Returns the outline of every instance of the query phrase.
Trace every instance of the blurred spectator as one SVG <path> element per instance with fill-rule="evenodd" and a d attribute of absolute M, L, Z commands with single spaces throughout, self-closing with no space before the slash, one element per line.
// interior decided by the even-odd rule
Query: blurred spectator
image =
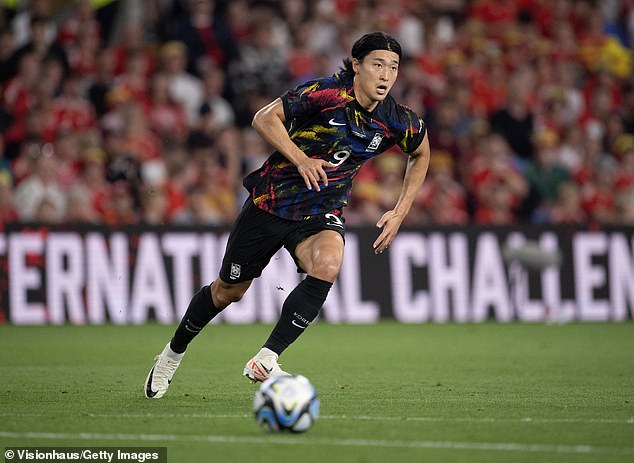
<path fill-rule="evenodd" d="M 477 154 L 472 163 L 471 171 L 470 186 L 475 201 L 474 219 L 476 223 L 486 223 L 509 224 L 515 223 L 518 219 L 517 215 L 523 201 L 527 197 L 529 186 L 517 165 L 509 146 L 501 135 L 491 134 L 481 142 Z"/>
<path fill-rule="evenodd" d="M 576 171 L 581 165 L 583 161 L 585 146 L 585 138 L 583 129 L 578 124 L 572 124 L 563 128 L 561 135 L 560 160 L 571 172 Z"/>
<path fill-rule="evenodd" d="M 534 127 L 534 116 L 528 105 L 528 100 L 532 90 L 532 79 L 529 71 L 523 71 L 513 75 L 509 81 L 505 106 L 492 114 L 490 118 L 491 130 L 502 134 L 514 153 L 525 159 L 530 159 L 533 155 L 532 139 Z"/>
<path fill-rule="evenodd" d="M 228 30 L 229 43 L 226 43 L 224 49 L 226 59 L 221 62 L 211 61 L 211 66 L 219 66 L 225 68 L 231 56 L 237 53 L 237 49 L 240 45 L 248 40 L 252 33 L 252 24 L 257 16 L 255 7 L 258 4 L 249 4 L 249 0 L 234 0 L 230 2 L 226 2 L 224 15 L 220 16 L 225 22 L 224 28 Z"/>
<path fill-rule="evenodd" d="M 70 70 L 84 77 L 94 78 L 98 71 L 98 59 L 100 47 L 100 36 L 87 26 L 81 26 L 77 32 L 78 35 L 76 41 L 71 44 L 66 48 L 68 55 Z"/>
<path fill-rule="evenodd" d="M 169 79 L 165 73 L 157 73 L 152 77 L 151 92 L 151 100 L 148 117 L 149 125 L 151 129 L 162 141 L 173 142 L 183 142 L 188 132 L 187 116 L 182 105 L 172 99 L 169 90 Z"/>
<path fill-rule="evenodd" d="M 155 55 L 151 52 L 152 44 L 146 42 L 142 25 L 134 21 L 127 21 L 122 26 L 122 30 L 116 43 L 111 47 L 113 51 L 115 64 L 114 71 L 117 76 L 125 70 L 129 56 L 134 55 L 142 61 L 139 65 L 145 72 L 147 77 L 156 70 Z"/>
<path fill-rule="evenodd" d="M 617 175 L 616 184 L 617 192 L 624 193 L 634 190 L 634 135 L 629 135 L 624 137 L 620 141 L 622 146 L 618 147 L 618 153 L 621 167 L 618 171 Z"/>
<path fill-rule="evenodd" d="M 101 219 L 91 204 L 91 197 L 78 189 L 72 189 L 67 195 L 67 213 L 64 222 L 74 224 L 97 224 L 101 222 Z M 90 189 L 86 192 L 90 193 Z"/>
<path fill-rule="evenodd" d="M 486 195 L 481 197 L 474 214 L 474 223 L 479 224 L 508 225 L 512 225 L 517 223 L 517 217 L 515 211 L 517 208 L 517 203 L 515 195 L 509 185 L 504 183 L 500 183 L 491 186 L 491 188 Z"/>
<path fill-rule="evenodd" d="M 65 214 L 60 205 L 49 196 L 42 196 L 36 206 L 35 212 L 31 220 L 35 222 L 46 224 L 57 224 L 62 222 Z"/>
<path fill-rule="evenodd" d="M 279 51 L 275 44 L 271 22 L 258 22 L 254 27 L 253 35 L 250 41 L 240 46 L 238 57 L 230 63 L 228 79 L 232 97 L 232 102 L 236 108 L 238 125 L 243 126 L 249 125 L 253 114 L 249 107 L 248 99 L 253 97 L 256 92 L 271 98 L 277 97 L 284 91 L 288 77 L 285 57 Z"/>
<path fill-rule="evenodd" d="M 129 148 L 124 139 L 122 132 L 114 130 L 104 132 L 103 148 L 106 154 L 107 163 L 106 166 L 106 178 L 109 182 L 114 183 L 122 181 L 136 187 L 140 182 L 141 177 L 140 170 L 140 163 L 136 157 L 128 151 Z"/>
<path fill-rule="evenodd" d="M 18 185 L 15 191 L 15 202 L 21 221 L 32 221 L 43 217 L 47 222 L 61 220 L 65 211 L 65 195 L 56 183 L 56 160 L 52 145 L 46 144 L 39 150 L 31 152 L 31 174 Z"/>
<path fill-rule="evenodd" d="M 198 179 L 198 172 L 196 163 L 190 157 L 183 147 L 179 145 L 172 145 L 165 153 L 165 161 L 166 181 L 164 185 L 167 197 L 167 217 L 171 222 L 179 214 L 186 209 L 188 201 L 188 192 L 191 186 L 195 184 Z"/>
<path fill-rule="evenodd" d="M 403 185 L 403 177 L 406 165 L 406 158 L 399 153 L 395 152 L 389 152 L 375 159 L 375 164 L 378 175 L 377 181 L 378 187 L 378 196 L 377 201 L 380 208 L 384 210 L 391 210 L 397 202 Z"/>
<path fill-rule="evenodd" d="M 225 23 L 215 12 L 215 0 L 186 0 L 187 13 L 176 21 L 173 28 L 170 38 L 183 44 L 186 53 L 183 69 L 194 75 L 200 75 L 201 70 L 206 66 L 205 61 L 210 61 L 217 66 L 225 67 L 230 57 L 236 54 L 234 42 Z M 242 14 L 246 13 L 250 7 L 243 5 Z"/>
<path fill-rule="evenodd" d="M 221 68 L 214 66 L 210 66 L 203 74 L 203 94 L 201 107 L 199 108 L 200 116 L 209 116 L 203 123 L 208 125 L 205 129 L 211 133 L 215 133 L 223 129 L 234 125 L 235 121 L 235 113 L 231 105 L 224 96 L 226 77 L 224 72 Z"/>
<path fill-rule="evenodd" d="M 242 185 L 241 164 L 242 153 L 244 152 L 244 148 L 242 144 L 242 138 L 239 131 L 234 126 L 229 126 L 218 133 L 216 139 L 216 148 L 220 162 L 226 173 L 226 177 L 225 184 L 230 188 L 234 189 Z"/>
<path fill-rule="evenodd" d="M 33 18 L 47 18 L 51 16 L 52 10 L 51 11 L 52 3 L 50 0 L 30 0 L 23 2 L 24 8 L 18 11 L 12 21 L 13 32 L 15 40 L 15 48 L 23 46 L 30 40 L 32 29 Z M 55 39 L 56 33 L 56 28 L 54 22 L 48 22 L 45 27 L 44 36 L 45 40 L 50 43 Z"/>
<path fill-rule="evenodd" d="M 467 196 L 465 188 L 453 178 L 454 169 L 452 157 L 449 152 L 437 151 L 432 151 L 428 176 L 417 198 L 417 206 L 422 207 L 425 213 L 424 222 L 445 225 L 463 225 L 468 223 L 469 217 L 467 210 Z"/>
<path fill-rule="evenodd" d="M 617 223 L 621 225 L 631 226 L 634 225 L 634 190 L 630 190 L 617 196 L 617 212 L 616 210 Z"/>
<path fill-rule="evenodd" d="M 130 104 L 125 106 L 123 117 L 123 128 L 122 132 L 123 142 L 127 154 L 141 164 L 155 160 L 161 160 L 163 153 L 162 146 L 157 136 L 149 129 L 149 122 L 146 115 L 138 104 Z"/>
<path fill-rule="evenodd" d="M 8 146 L 12 144 L 17 144 L 15 151 L 19 150 L 18 146 L 25 139 L 25 118 L 30 106 L 34 104 L 35 89 L 41 72 L 40 62 L 34 54 L 30 53 L 24 53 L 19 60 L 18 73 L 7 81 L 2 88 L 1 102 L 3 107 L 11 116 L 12 124 L 6 129 L 5 138 L 5 142 Z"/>
<path fill-rule="evenodd" d="M 9 63 L 9 71 L 10 75 L 14 75 L 17 71 L 18 64 L 24 54 L 33 54 L 37 60 L 41 60 L 48 58 L 54 58 L 62 63 L 65 73 L 69 68 L 68 59 L 65 51 L 58 43 L 51 39 L 49 33 L 52 23 L 46 16 L 34 16 L 30 18 L 29 39 L 25 44 L 16 49 Z M 20 41 L 16 39 L 16 44 Z"/>
<path fill-rule="evenodd" d="M 67 191 L 77 182 L 80 168 L 79 142 L 79 138 L 77 134 L 67 129 L 58 131 L 53 143 L 54 150 L 56 157 L 56 182 L 63 191 Z"/>
<path fill-rule="evenodd" d="M 13 181 L 11 173 L 7 165 L 0 164 L 0 231 L 2 231 L 4 225 L 18 220 L 19 216 L 13 200 Z M 2 162 L 2 158 L 0 158 L 0 163 Z"/>
<path fill-rule="evenodd" d="M 56 130 L 67 130 L 75 132 L 82 132 L 96 127 L 96 115 L 93 107 L 85 97 L 85 90 L 81 76 L 73 73 L 67 76 L 63 82 L 61 95 L 53 100 L 53 109 L 52 116 L 56 122 L 54 122 Z"/>
<path fill-rule="evenodd" d="M 173 223 L 181 225 L 216 225 L 220 223 L 217 215 L 214 211 L 207 207 L 202 189 L 200 185 L 192 185 L 187 192 L 187 202 L 186 206 L 175 214 L 172 220 Z"/>
<path fill-rule="evenodd" d="M 99 223 L 105 220 L 110 206 L 109 202 L 111 193 L 110 186 L 106 180 L 105 170 L 106 154 L 101 148 L 94 146 L 87 146 L 80 155 L 79 162 L 78 179 L 67 194 L 68 206 L 68 218 L 69 222 L 92 223 Z"/>
<path fill-rule="evenodd" d="M 554 224 L 579 225 L 586 223 L 587 219 L 587 215 L 582 206 L 581 195 L 581 191 L 578 185 L 570 181 L 560 183 L 557 192 L 557 196 L 548 213 L 548 220 Z"/>
<path fill-rule="evenodd" d="M 199 110 L 203 100 L 203 91 L 202 82 L 196 77 L 186 71 L 186 46 L 181 42 L 169 42 L 162 46 L 161 51 L 161 66 L 166 75 L 169 82 L 169 90 L 171 98 L 177 103 L 183 106 L 187 117 L 188 125 L 193 126 L 197 123 L 199 115 Z"/>
<path fill-rule="evenodd" d="M 129 184 L 124 181 L 120 180 L 112 183 L 111 191 L 105 211 L 104 218 L 105 223 L 112 226 L 119 225 L 126 225 L 137 224 L 141 221 L 137 208 L 137 203 L 134 192 Z"/>
<path fill-rule="evenodd" d="M 115 82 L 115 56 L 112 48 L 103 48 L 96 53 L 95 60 L 95 72 L 90 81 L 87 91 L 87 96 L 90 102 L 94 107 L 97 117 L 100 118 L 108 111 L 108 102 L 107 100 L 108 94 L 113 87 Z"/>
<path fill-rule="evenodd" d="M 453 96 L 447 95 L 439 100 L 430 124 L 429 130 L 430 146 L 434 146 L 436 149 L 443 150 L 450 152 L 453 158 L 457 158 L 459 155 L 458 135 L 460 119 L 459 108 Z"/>
<path fill-rule="evenodd" d="M 617 217 L 617 208 L 615 186 L 617 164 L 610 156 L 604 156 L 595 165 L 591 175 L 591 181 L 584 186 L 582 203 L 590 222 L 598 224 L 614 224 L 618 222 Z"/>
<path fill-rule="evenodd" d="M 316 78 L 316 52 L 310 48 L 310 29 L 306 26 L 301 26 L 291 31 L 292 41 L 292 47 L 289 53 L 288 62 L 288 67 L 292 86 L 298 85 L 303 82 Z"/>
<path fill-rule="evenodd" d="M 112 94 L 121 102 L 125 102 L 132 100 L 147 110 L 150 105 L 150 101 L 148 71 L 147 67 L 148 63 L 145 54 L 142 50 L 130 50 L 126 58 L 123 72 L 115 77 L 111 89 Z"/>
<path fill-rule="evenodd" d="M 620 110 L 624 123 L 624 128 L 627 133 L 634 134 L 634 78 L 631 78 L 623 84 L 623 95 L 622 106 Z M 632 7 L 632 22 L 634 25 L 634 7 Z"/>
<path fill-rule="evenodd" d="M 14 38 L 10 28 L 4 28 L 0 27 L 0 87 L 11 75 L 10 66 L 14 48 Z"/>
<path fill-rule="evenodd" d="M 202 216 L 207 218 L 207 223 L 220 224 L 224 224 L 231 223 L 235 218 L 238 211 L 236 201 L 236 196 L 232 188 L 227 185 L 228 176 L 226 170 L 221 166 L 219 160 L 212 152 L 200 159 L 200 172 L 199 183 L 201 187 L 201 193 L 204 210 Z"/>
<path fill-rule="evenodd" d="M 535 142 L 536 154 L 533 160 L 528 161 L 524 169 L 524 174 L 530 185 L 537 195 L 537 210 L 534 212 L 533 221 L 543 222 L 548 220 L 548 211 L 552 206 L 558 197 L 560 186 L 564 183 L 569 181 L 571 176 L 567 168 L 560 162 L 559 155 L 559 142 L 558 135 L 553 131 L 545 129 L 539 132 L 535 135 Z"/>
<path fill-rule="evenodd" d="M 164 187 L 160 185 L 148 185 L 143 189 L 141 199 L 142 215 L 141 220 L 144 224 L 151 225 L 156 225 L 165 224 L 168 216 L 168 204 L 167 195 Z"/>
<path fill-rule="evenodd" d="M 70 14 L 66 19 L 62 21 L 58 30 L 57 40 L 60 45 L 67 49 L 77 45 L 81 45 L 81 42 L 90 40 L 99 43 L 102 36 L 100 25 L 96 18 L 96 11 L 91 0 L 75 0 L 75 6 L 71 9 Z"/>
<path fill-rule="evenodd" d="M 242 173 L 246 174 L 258 169 L 266 160 L 270 154 L 270 150 L 267 144 L 257 133 L 253 128 L 245 128 L 242 132 L 243 143 L 242 168 Z"/>

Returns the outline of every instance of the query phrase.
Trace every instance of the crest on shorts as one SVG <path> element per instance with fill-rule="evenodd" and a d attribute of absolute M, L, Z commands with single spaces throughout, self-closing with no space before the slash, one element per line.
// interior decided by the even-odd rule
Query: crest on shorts
<path fill-rule="evenodd" d="M 370 151 L 374 151 L 378 148 L 381 143 L 383 139 L 383 135 L 379 133 L 376 133 L 373 138 L 370 144 L 368 145 L 367 150 Z"/>
<path fill-rule="evenodd" d="M 230 278 L 233 279 L 237 279 L 240 277 L 241 273 L 241 268 L 240 264 L 232 263 L 231 262 L 230 274 Z"/>

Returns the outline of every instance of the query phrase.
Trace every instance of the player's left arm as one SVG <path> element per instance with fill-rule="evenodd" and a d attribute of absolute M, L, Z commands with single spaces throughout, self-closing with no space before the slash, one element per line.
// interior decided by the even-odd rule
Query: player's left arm
<path fill-rule="evenodd" d="M 374 250 L 376 254 L 382 253 L 393 241 L 402 223 L 409 211 L 418 192 L 426 177 L 430 159 L 430 147 L 427 133 L 420 144 L 409 156 L 402 188 L 397 203 L 393 209 L 384 213 L 375 226 L 383 229 L 373 245 Z"/>

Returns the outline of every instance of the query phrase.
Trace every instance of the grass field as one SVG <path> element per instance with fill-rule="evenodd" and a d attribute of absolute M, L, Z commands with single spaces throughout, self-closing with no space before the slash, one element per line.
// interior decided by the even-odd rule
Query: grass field
<path fill-rule="evenodd" d="M 172 333 L 173 326 L 25 327 L 0 326 L 0 442 L 5 446 L 167 446 L 169 463 L 206 462 L 458 462 L 634 462 L 634 324 L 509 325 L 407 325 L 385 322 L 372 326 L 316 324 L 280 359 L 284 369 L 305 375 L 316 385 L 321 401 L 321 415 L 312 430 L 302 435 L 269 435 L 257 428 L 250 409 L 255 387 L 241 377 L 242 366 L 268 335 L 270 325 L 211 326 L 194 341 L 165 398 L 151 401 L 142 397 L 142 386 L 153 359 Z"/>

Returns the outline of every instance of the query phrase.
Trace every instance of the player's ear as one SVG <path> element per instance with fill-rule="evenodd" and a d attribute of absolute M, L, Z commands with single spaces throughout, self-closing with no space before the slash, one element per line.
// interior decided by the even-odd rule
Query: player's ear
<path fill-rule="evenodd" d="M 353 58 L 352 61 L 352 68 L 354 72 L 354 74 L 358 74 L 358 70 L 361 64 L 361 61 L 356 58 Z"/>

